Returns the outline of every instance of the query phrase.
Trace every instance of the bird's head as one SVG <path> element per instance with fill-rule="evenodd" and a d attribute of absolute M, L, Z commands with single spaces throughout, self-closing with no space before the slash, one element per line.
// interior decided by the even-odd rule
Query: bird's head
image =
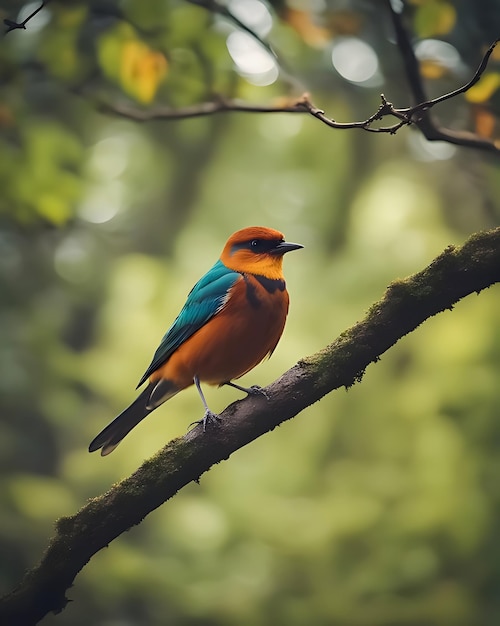
<path fill-rule="evenodd" d="M 282 262 L 284 253 L 304 247 L 299 244 L 286 242 L 282 233 L 273 229 L 262 227 L 248 227 L 234 233 L 227 241 L 220 258 L 225 266 L 235 271 L 261 275 L 271 279 L 277 279 L 282 278 Z"/>

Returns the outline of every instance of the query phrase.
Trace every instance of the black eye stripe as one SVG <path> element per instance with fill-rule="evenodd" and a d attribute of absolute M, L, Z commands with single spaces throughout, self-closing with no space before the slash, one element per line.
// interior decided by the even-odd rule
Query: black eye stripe
<path fill-rule="evenodd" d="M 249 247 L 253 252 L 258 253 L 263 253 L 268 252 L 276 248 L 279 243 L 278 240 L 254 239 L 249 243 Z"/>
<path fill-rule="evenodd" d="M 231 250 L 231 254 L 233 254 L 239 250 L 246 249 L 256 254 L 262 254 L 268 252 L 275 249 L 282 241 L 281 239 L 275 239 L 271 240 L 267 239 L 260 239 L 256 238 L 245 242 L 234 244 Z"/>

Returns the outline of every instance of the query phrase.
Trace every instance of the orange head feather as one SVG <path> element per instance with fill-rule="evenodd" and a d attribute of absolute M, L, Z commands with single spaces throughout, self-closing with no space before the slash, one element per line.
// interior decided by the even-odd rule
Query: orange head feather
<path fill-rule="evenodd" d="M 260 275 L 270 279 L 283 279 L 282 268 L 283 255 L 287 252 L 304 247 L 302 245 L 286 242 L 282 233 L 276 230 L 264 227 L 247 227 L 232 234 L 226 243 L 220 258 L 226 267 L 235 271 Z"/>

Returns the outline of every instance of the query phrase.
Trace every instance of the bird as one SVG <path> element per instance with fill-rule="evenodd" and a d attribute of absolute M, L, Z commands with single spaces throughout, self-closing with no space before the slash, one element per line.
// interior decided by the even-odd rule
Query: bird
<path fill-rule="evenodd" d="M 163 337 L 137 387 L 148 384 L 135 400 L 93 439 L 89 446 L 89 453 L 100 449 L 102 457 L 110 454 L 128 433 L 154 410 L 182 390 L 195 384 L 205 411 L 202 419 L 191 424 L 202 424 L 204 432 L 209 424 L 220 417 L 209 409 L 200 382 L 219 386 L 228 385 L 248 394 L 266 393 L 258 385 L 247 388 L 231 382 L 247 373 L 275 350 L 284 329 L 289 307 L 289 298 L 282 269 L 283 255 L 289 252 L 303 248 L 302 244 L 287 242 L 280 231 L 268 227 L 254 226 L 238 230 L 229 237 L 218 260 L 191 290 L 181 311 Z"/>

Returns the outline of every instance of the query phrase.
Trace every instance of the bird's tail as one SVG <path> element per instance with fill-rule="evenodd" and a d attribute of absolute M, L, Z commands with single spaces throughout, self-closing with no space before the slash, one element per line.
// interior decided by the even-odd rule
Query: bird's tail
<path fill-rule="evenodd" d="M 177 389 L 171 388 L 170 393 L 165 393 L 161 401 L 151 407 L 151 397 L 158 383 L 150 383 L 129 407 L 128 407 L 120 414 L 96 436 L 89 446 L 89 452 L 93 452 L 101 448 L 101 456 L 105 456 L 111 453 L 128 433 L 148 415 L 153 410 L 163 402 L 177 393 Z"/>

